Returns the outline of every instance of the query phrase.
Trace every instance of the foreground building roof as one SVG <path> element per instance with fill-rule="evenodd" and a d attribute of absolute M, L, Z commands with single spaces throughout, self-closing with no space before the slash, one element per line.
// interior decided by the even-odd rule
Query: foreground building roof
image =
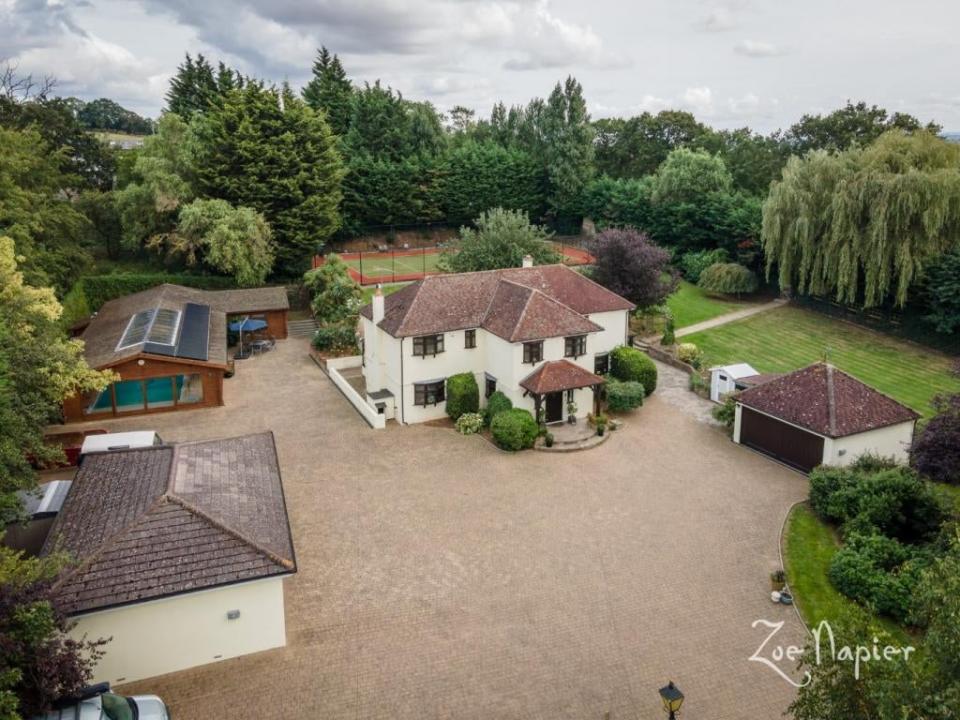
<path fill-rule="evenodd" d="M 272 432 L 235 438 L 87 455 L 44 546 L 44 554 L 64 550 L 78 562 L 55 586 L 55 592 L 67 613 L 76 614 L 224 585 L 294 572 L 296 563 Z"/>
<path fill-rule="evenodd" d="M 743 405 L 828 437 L 842 437 L 918 419 L 918 413 L 829 364 L 818 363 L 802 369 L 767 381 L 742 391 L 737 396 L 737 401 Z"/>
<path fill-rule="evenodd" d="M 599 331 L 603 329 L 584 316 L 594 313 L 634 309 L 632 303 L 564 265 L 547 265 L 478 272 L 435 275 L 411 284 L 385 298 L 385 315 L 379 326 L 393 337 L 417 336 L 471 328 L 482 328 L 510 342 L 518 342 Z M 372 307 L 368 305 L 361 309 L 362 316 L 372 320 Z"/>
<path fill-rule="evenodd" d="M 567 360 L 561 360 L 545 362 L 518 384 L 533 395 L 541 395 L 564 390 L 575 389 L 600 385 L 605 382 L 603 378 Z"/>

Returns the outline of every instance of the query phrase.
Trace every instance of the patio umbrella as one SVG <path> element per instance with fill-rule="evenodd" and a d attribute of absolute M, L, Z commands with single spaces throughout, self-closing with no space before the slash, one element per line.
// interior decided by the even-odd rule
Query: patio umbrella
<path fill-rule="evenodd" d="M 253 332 L 267 327 L 267 322 L 260 319 L 252 319 L 249 317 L 244 317 L 241 321 L 237 321 L 229 324 L 228 326 L 231 331 L 239 333 L 239 351 L 241 355 L 243 354 L 242 337 L 243 331 Z"/>

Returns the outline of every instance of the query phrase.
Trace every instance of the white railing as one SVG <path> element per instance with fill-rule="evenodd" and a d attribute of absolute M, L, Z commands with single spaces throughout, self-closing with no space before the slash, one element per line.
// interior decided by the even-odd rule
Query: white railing
<path fill-rule="evenodd" d="M 340 373 L 342 369 L 361 367 L 362 363 L 362 356 L 349 356 L 340 358 L 331 358 L 326 361 L 327 372 L 331 379 L 371 427 L 375 429 L 384 429 L 386 420 L 384 415 L 379 414 L 376 409 L 370 406 L 366 401 Z"/>

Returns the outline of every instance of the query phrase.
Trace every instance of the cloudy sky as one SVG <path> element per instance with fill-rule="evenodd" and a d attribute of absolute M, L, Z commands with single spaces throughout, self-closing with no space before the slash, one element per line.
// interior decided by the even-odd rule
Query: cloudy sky
<path fill-rule="evenodd" d="M 719 128 L 747 125 L 764 132 L 789 125 L 805 112 L 826 112 L 853 98 L 939 121 L 948 130 L 960 130 L 960 47 L 954 32 L 960 20 L 960 2 L 949 0 L 651 0 L 244 0 L 0 0 L 0 57 L 18 62 L 20 72 L 56 76 L 59 93 L 89 99 L 106 96 L 151 117 L 161 110 L 167 82 L 185 52 L 205 54 L 258 77 L 300 85 L 307 79 L 316 47 L 322 44 L 339 54 L 354 81 L 381 79 L 413 99 L 429 99 L 442 110 L 462 103 L 485 116 L 498 98 L 510 104 L 546 95 L 557 80 L 573 73 L 582 83 L 594 118 L 684 107 Z"/>

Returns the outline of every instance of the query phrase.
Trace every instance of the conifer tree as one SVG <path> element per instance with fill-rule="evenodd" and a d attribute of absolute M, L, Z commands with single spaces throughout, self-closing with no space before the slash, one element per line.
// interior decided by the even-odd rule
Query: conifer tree
<path fill-rule="evenodd" d="M 314 111 L 325 111 L 327 121 L 334 133 L 339 136 L 345 135 L 349 127 L 351 110 L 351 97 L 353 89 L 339 58 L 336 54 L 331 54 L 326 47 L 321 47 L 313 64 L 313 77 L 302 90 L 302 98 Z"/>

